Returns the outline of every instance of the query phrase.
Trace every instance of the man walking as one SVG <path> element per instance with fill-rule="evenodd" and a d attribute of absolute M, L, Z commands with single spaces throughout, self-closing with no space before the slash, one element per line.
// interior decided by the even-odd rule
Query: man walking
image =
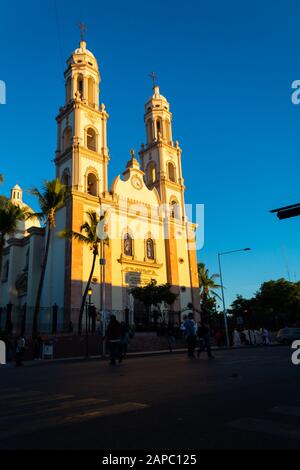
<path fill-rule="evenodd" d="M 109 323 L 107 327 L 105 336 L 103 340 L 106 338 L 108 340 L 110 353 L 110 365 L 116 365 L 116 359 L 118 359 L 119 363 L 122 361 L 121 338 L 122 333 L 121 324 L 117 320 L 115 315 L 111 315 Z"/>
<path fill-rule="evenodd" d="M 194 351 L 195 351 L 196 343 L 196 332 L 197 326 L 193 318 L 193 314 L 191 311 L 188 315 L 188 318 L 184 321 L 183 326 L 183 327 L 187 341 L 188 355 L 189 358 L 195 358 Z"/>
<path fill-rule="evenodd" d="M 16 362 L 16 366 L 23 366 L 23 359 L 25 351 L 25 338 L 21 335 L 17 338 L 16 349 L 16 353 L 15 358 Z"/>
<path fill-rule="evenodd" d="M 199 325 L 198 329 L 197 334 L 199 338 L 200 342 L 199 348 L 197 352 L 197 357 L 199 358 L 202 351 L 206 350 L 207 354 L 210 359 L 213 359 L 214 357 L 211 352 L 211 336 L 209 324 L 205 322 L 205 323 Z"/>

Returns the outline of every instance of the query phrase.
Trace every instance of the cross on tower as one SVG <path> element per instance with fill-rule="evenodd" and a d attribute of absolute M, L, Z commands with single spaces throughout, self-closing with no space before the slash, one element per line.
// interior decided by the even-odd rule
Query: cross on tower
<path fill-rule="evenodd" d="M 84 34 L 86 30 L 87 29 L 85 24 L 84 23 L 80 23 L 79 26 L 81 33 L 81 40 L 84 41 L 85 37 L 84 39 Z"/>
<path fill-rule="evenodd" d="M 151 72 L 150 76 L 152 80 L 153 84 L 153 87 L 155 87 L 157 83 L 157 76 L 155 72 Z"/>

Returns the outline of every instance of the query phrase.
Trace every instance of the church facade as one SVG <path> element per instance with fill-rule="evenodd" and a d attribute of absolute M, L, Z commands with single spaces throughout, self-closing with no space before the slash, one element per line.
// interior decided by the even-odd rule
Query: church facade
<path fill-rule="evenodd" d="M 188 220 L 185 208 L 185 187 L 182 173 L 181 158 L 182 151 L 178 142 L 173 142 L 172 129 L 172 116 L 169 102 L 161 94 L 158 86 L 154 86 L 152 95 L 145 104 L 144 116 L 146 139 L 139 152 L 139 161 L 133 150 L 123 172 L 116 177 L 110 186 L 108 180 L 108 166 L 110 159 L 107 138 L 107 125 L 109 117 L 105 105 L 99 102 L 100 74 L 96 58 L 87 48 L 83 40 L 67 61 L 65 73 L 65 104 L 60 109 L 57 118 L 57 148 L 55 158 L 56 175 L 71 191 L 65 207 L 57 213 L 55 233 L 52 237 L 41 303 L 43 315 L 50 317 L 53 304 L 58 308 L 60 321 L 77 323 L 82 296 L 89 276 L 92 262 L 92 253 L 88 246 L 74 240 L 63 239 L 56 235 L 66 227 L 78 232 L 86 219 L 86 213 L 91 210 L 105 215 L 102 229 L 107 235 L 107 241 L 101 244 L 100 255 L 97 259 L 91 285 L 92 290 L 91 301 L 98 311 L 108 313 L 113 312 L 120 316 L 125 309 L 129 312 L 131 322 L 143 322 L 145 313 L 141 304 L 134 300 L 130 292 L 131 288 L 154 281 L 158 284 L 170 283 L 173 291 L 179 295 L 170 310 L 174 312 L 183 312 L 191 302 L 196 309 L 200 308 L 195 237 L 196 226 Z M 33 306 L 45 242 L 45 229 L 31 222 L 31 226 L 23 227 L 20 233 L 7 240 L 4 252 L 0 291 L 0 307 L 5 308 L 10 302 L 13 313 Z M 16 200 L 13 188 L 11 197 L 14 203 L 25 203 Z M 27 324 L 31 320 L 27 314 Z"/>

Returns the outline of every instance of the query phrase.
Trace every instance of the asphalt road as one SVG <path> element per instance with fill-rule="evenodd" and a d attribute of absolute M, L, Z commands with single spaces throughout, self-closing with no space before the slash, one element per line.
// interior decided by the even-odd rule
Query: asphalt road
<path fill-rule="evenodd" d="M 300 367 L 291 364 L 291 348 L 285 347 L 266 347 L 216 352 L 216 360 L 209 360 L 205 355 L 199 360 L 191 360 L 181 354 L 129 359 L 119 366 L 113 367 L 102 361 L 79 362 L 0 369 L 0 449 L 150 449 L 292 449 L 300 447 Z"/>

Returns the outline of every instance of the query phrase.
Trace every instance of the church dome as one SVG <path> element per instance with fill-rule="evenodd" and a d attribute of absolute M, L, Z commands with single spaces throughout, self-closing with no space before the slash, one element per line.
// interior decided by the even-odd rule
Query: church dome
<path fill-rule="evenodd" d="M 80 41 L 79 47 L 74 50 L 67 62 L 69 66 L 75 65 L 80 67 L 78 68 L 80 68 L 85 65 L 88 65 L 92 67 L 98 72 L 98 64 L 96 59 L 94 55 L 91 51 L 86 48 L 86 42 L 84 41 Z"/>
<path fill-rule="evenodd" d="M 28 230 L 32 227 L 36 227 L 40 228 L 41 226 L 39 221 L 36 217 L 31 219 L 26 219 L 18 221 L 17 229 L 14 235 L 15 238 L 22 238 L 28 235 Z M 23 201 L 23 192 L 21 187 L 17 183 L 11 190 L 11 195 L 10 199 L 13 204 L 21 208 L 23 208 L 30 213 L 34 213 L 33 209 L 29 206 Z"/>
<path fill-rule="evenodd" d="M 145 107 L 146 111 L 150 111 L 148 110 L 157 108 L 169 110 L 169 103 L 166 98 L 166 97 L 160 94 L 160 89 L 158 85 L 155 85 L 153 89 L 154 93 L 153 94 L 147 101 Z"/>
<path fill-rule="evenodd" d="M 75 49 L 75 50 L 73 54 L 75 55 L 82 54 L 90 55 L 89 56 L 95 59 L 95 57 L 93 53 L 90 50 L 86 49 L 86 43 L 85 41 L 81 41 L 80 43 L 80 47 Z"/>
<path fill-rule="evenodd" d="M 149 99 L 156 100 L 161 100 L 165 102 L 167 102 L 167 100 L 164 96 L 160 94 L 160 89 L 158 85 L 155 85 L 154 88 L 154 92 L 151 98 Z"/>

